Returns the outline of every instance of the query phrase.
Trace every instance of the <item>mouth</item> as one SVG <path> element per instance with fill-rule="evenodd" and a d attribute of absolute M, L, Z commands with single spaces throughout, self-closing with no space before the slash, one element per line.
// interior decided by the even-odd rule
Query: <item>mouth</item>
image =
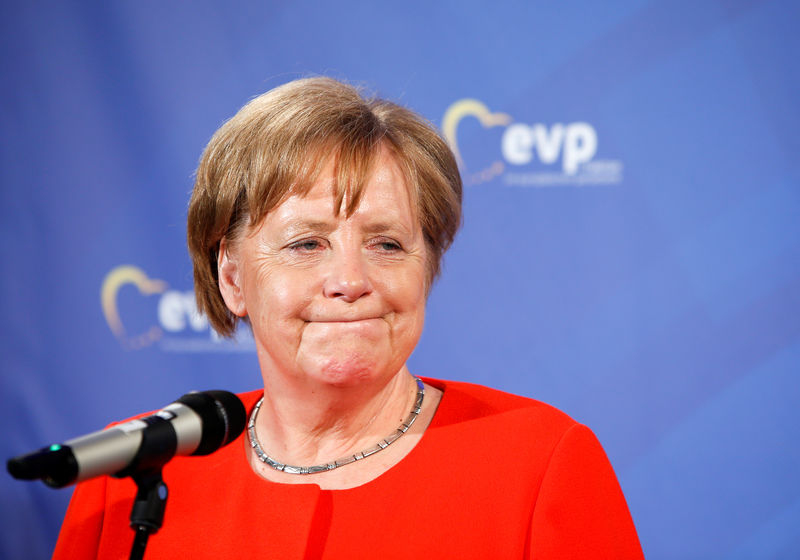
<path fill-rule="evenodd" d="M 355 323 L 372 321 L 381 319 L 381 317 L 369 316 L 371 317 L 344 318 L 333 318 L 315 319 L 309 320 L 306 322 L 329 324 L 334 324 L 341 323 L 345 324 L 350 323 Z"/>

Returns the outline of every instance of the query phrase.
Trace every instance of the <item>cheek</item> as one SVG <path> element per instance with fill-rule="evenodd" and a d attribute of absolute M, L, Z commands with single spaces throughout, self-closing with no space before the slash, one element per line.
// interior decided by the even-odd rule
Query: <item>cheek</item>
<path fill-rule="evenodd" d="M 395 275 L 385 283 L 383 287 L 389 305 L 393 312 L 391 335 L 393 346 L 404 347 L 408 345 L 415 345 L 421 334 L 423 328 L 427 295 L 424 272 L 412 269 L 401 275 Z"/>
<path fill-rule="evenodd" d="M 415 267 L 402 274 L 396 275 L 388 280 L 386 287 L 387 292 L 398 308 L 412 312 L 417 311 L 424 312 L 427 290 L 425 272 L 422 267 Z"/>
<path fill-rule="evenodd" d="M 292 329 L 287 329 L 287 324 L 295 323 L 302 324 L 304 311 L 309 305 L 313 297 L 310 279 L 305 275 L 298 274 L 277 267 L 261 266 L 249 276 L 245 296 L 248 312 L 254 328 L 263 332 L 286 330 L 288 335 Z"/>

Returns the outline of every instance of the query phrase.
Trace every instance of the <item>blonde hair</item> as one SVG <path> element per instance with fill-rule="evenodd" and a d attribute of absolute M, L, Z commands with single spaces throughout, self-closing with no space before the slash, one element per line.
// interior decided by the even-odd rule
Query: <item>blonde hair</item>
<path fill-rule="evenodd" d="M 427 279 L 429 287 L 439 272 L 442 255 L 452 242 L 461 220 L 462 185 L 455 158 L 447 145 L 431 125 L 415 113 L 390 101 L 364 98 L 356 88 L 329 78 L 311 78 L 293 81 L 273 89 L 249 102 L 213 135 L 200 160 L 188 213 L 188 245 L 194 268 L 195 291 L 199 310 L 207 315 L 212 326 L 223 336 L 233 335 L 238 318 L 228 310 L 219 292 L 217 262 L 220 241 L 224 238 L 235 240 L 246 228 L 255 226 L 273 209 L 293 194 L 303 196 L 310 190 L 319 172 L 328 161 L 334 161 L 334 209 L 350 216 L 357 207 L 377 156 L 382 148 L 388 149 L 402 170 L 412 198 L 428 250 Z"/>

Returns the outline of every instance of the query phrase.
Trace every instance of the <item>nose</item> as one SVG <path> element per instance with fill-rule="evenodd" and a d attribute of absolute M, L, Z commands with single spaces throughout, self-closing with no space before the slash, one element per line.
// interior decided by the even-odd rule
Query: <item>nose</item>
<path fill-rule="evenodd" d="M 329 266 L 323 286 L 324 296 L 331 298 L 337 298 L 347 302 L 353 302 L 372 292 L 372 287 L 360 249 L 334 251 L 329 258 Z"/>

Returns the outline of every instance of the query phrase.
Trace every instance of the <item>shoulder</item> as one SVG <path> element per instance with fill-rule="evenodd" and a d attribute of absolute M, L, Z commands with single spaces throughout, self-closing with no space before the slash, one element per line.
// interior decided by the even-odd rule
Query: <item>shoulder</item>
<path fill-rule="evenodd" d="M 565 430 L 577 424 L 571 417 L 554 407 L 538 400 L 471 383 L 445 380 L 425 379 L 425 382 L 443 391 L 443 398 L 437 416 L 441 416 L 440 420 L 459 422 L 483 418 L 502 417 L 508 416 L 517 420 L 524 418 Z"/>
<path fill-rule="evenodd" d="M 454 445 L 464 445 L 466 450 L 478 444 L 486 453 L 496 454 L 514 461 L 533 462 L 544 465 L 564 440 L 572 440 L 571 433 L 576 432 L 588 435 L 590 441 L 594 438 L 590 430 L 553 406 L 537 400 L 470 383 L 424 379 L 431 385 L 443 391 L 443 397 L 429 430 L 443 436 Z M 580 438 L 580 447 L 587 442 L 585 438 Z"/>

